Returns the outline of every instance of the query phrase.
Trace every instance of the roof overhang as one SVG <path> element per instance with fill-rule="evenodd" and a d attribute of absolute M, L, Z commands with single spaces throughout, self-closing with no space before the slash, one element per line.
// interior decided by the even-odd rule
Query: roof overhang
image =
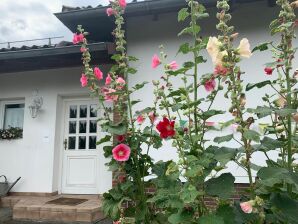
<path fill-rule="evenodd" d="M 1 52 L 0 55 L 0 73 L 6 73 L 28 71 L 37 70 L 58 68 L 79 66 L 82 65 L 80 49 L 80 46 L 76 45 L 71 46 L 55 47 L 52 48 L 37 49 L 17 51 Z M 114 44 L 110 43 L 95 43 L 87 45 L 92 55 L 92 63 L 102 64 L 107 63 L 112 63 L 110 57 L 115 51 Z"/>
<path fill-rule="evenodd" d="M 73 32 L 77 32 L 77 25 L 82 25 L 86 31 L 90 32 L 89 39 L 102 41 L 111 40 L 111 33 L 113 29 L 114 25 L 113 18 L 106 16 L 106 10 L 108 6 L 104 7 L 87 8 L 67 11 L 59 13 L 55 13 L 55 16 L 66 26 Z M 129 3 L 125 11 L 125 17 L 129 17 L 149 15 L 153 15 L 172 12 L 178 12 L 181 8 L 186 6 L 186 0 L 150 0 L 146 1 Z M 269 6 L 269 2 L 274 0 L 231 0 L 229 4 L 235 5 L 245 3 L 255 2 L 260 1 L 267 1 Z M 216 6 L 216 0 L 201 0 L 200 2 L 206 7 L 212 7 Z"/>

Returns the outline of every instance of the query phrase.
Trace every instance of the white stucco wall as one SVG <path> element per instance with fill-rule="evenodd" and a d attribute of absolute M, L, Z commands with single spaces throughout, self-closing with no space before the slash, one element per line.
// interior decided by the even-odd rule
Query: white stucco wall
<path fill-rule="evenodd" d="M 128 53 L 140 59 L 139 61 L 133 64 L 138 69 L 138 73 L 129 77 L 129 81 L 131 86 L 144 81 L 159 80 L 162 75 L 162 66 L 156 69 L 151 69 L 151 59 L 153 55 L 159 53 L 159 47 L 161 44 L 165 47 L 165 51 L 168 55 L 169 62 L 175 60 L 181 65 L 186 61 L 192 60 L 192 55 L 182 56 L 176 54 L 181 44 L 185 42 L 192 41 L 189 37 L 177 37 L 177 34 L 183 29 L 183 25 L 178 23 L 176 13 L 158 15 L 157 17 L 151 16 L 128 18 L 127 28 L 128 46 Z M 252 48 L 261 43 L 273 39 L 269 33 L 268 25 L 278 14 L 278 8 L 269 8 L 266 2 L 261 2 L 257 3 L 253 3 L 238 5 L 232 14 L 233 18 L 232 23 L 235 27 L 236 32 L 239 32 L 239 37 L 234 43 L 238 45 L 242 37 L 247 37 L 251 44 Z M 247 73 L 243 75 L 245 83 L 253 83 L 272 78 L 276 78 L 276 73 L 271 77 L 265 75 L 264 70 L 264 64 L 272 61 L 270 51 L 264 52 L 256 52 L 251 59 L 244 59 L 241 63 L 242 70 Z M 204 20 L 200 23 L 202 30 L 201 36 L 216 36 L 217 32 L 215 28 L 217 21 L 215 18 L 216 11 L 215 8 L 206 10 L 211 14 L 209 19 Z M 140 93 L 135 95 L 134 98 L 144 101 L 136 106 L 136 110 L 141 109 L 149 105 L 153 105 L 153 96 L 152 92 L 153 88 L 152 84 L 148 84 Z M 151 155 L 157 160 L 163 159 L 166 160 L 178 158 L 176 152 L 171 146 L 171 142 L 165 142 L 165 148 L 151 151 Z M 262 103 L 261 97 L 266 93 L 273 92 L 268 87 L 267 89 L 255 90 L 247 93 L 247 108 L 253 108 Z M 246 173 L 240 168 L 234 164 L 229 164 L 229 170 L 237 177 L 236 182 L 247 182 Z M 209 60 L 208 63 L 199 65 L 199 74 L 202 75 L 208 73 L 213 72 L 213 67 L 210 59 L 206 52 L 203 53 L 204 57 Z M 231 102 L 224 98 L 222 92 L 217 98 L 214 104 L 214 109 L 227 109 Z M 215 117 L 211 121 L 220 122 L 224 122 L 233 118 L 229 113 L 224 115 Z M 253 161 L 257 164 L 264 164 L 265 158 L 261 153 L 255 153 Z M 211 139 L 219 135 L 226 135 L 232 132 L 231 129 L 224 132 L 209 133 L 208 137 Z M 201 88 L 199 91 L 199 98 L 207 95 L 205 89 Z M 173 83 L 178 86 L 181 81 L 178 77 Z M 232 147 L 237 145 L 229 144 Z M 298 65 L 295 59 L 296 66 Z"/>
<path fill-rule="evenodd" d="M 16 99 L 25 99 L 25 109 L 23 133 L 23 138 L 18 140 L 6 141 L 0 141 L 0 175 L 5 174 L 9 179 L 9 181 L 13 181 L 20 176 L 22 177 L 21 181 L 16 185 L 13 191 L 18 192 L 53 192 L 59 190 L 60 179 L 61 175 L 60 171 L 61 157 L 60 153 L 63 149 L 61 141 L 61 136 L 63 132 L 61 129 L 61 119 L 64 115 L 62 111 L 62 99 L 66 97 L 75 97 L 88 96 L 87 90 L 80 87 L 80 81 L 81 68 L 68 68 L 70 69 L 48 70 L 27 72 L 4 74 L 0 74 L 0 101 Z M 37 118 L 31 118 L 28 107 L 31 102 L 32 97 L 32 93 L 35 89 L 39 89 L 39 95 L 43 97 L 44 103 L 41 111 Z M 111 182 L 110 178 L 107 182 Z"/>

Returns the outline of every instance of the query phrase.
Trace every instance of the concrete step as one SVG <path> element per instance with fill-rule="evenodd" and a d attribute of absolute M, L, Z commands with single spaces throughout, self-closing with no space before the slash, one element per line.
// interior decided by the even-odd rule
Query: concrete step
<path fill-rule="evenodd" d="M 3 223 L 9 220 L 11 220 L 12 216 L 12 212 L 11 208 L 0 208 L 0 223 Z"/>
<path fill-rule="evenodd" d="M 104 220 L 104 216 L 101 207 L 102 202 L 99 196 L 91 196 L 77 195 L 73 196 L 67 195 L 62 195 L 65 197 L 75 197 L 80 198 L 87 199 L 87 201 L 76 206 L 47 204 L 47 202 L 61 197 L 61 195 L 56 196 L 48 197 L 21 197 L 13 196 L 7 197 L 2 200 L 2 206 L 12 207 L 13 213 L 13 220 L 23 220 L 44 221 L 59 222 L 82 223 L 95 223 L 100 220 Z"/>

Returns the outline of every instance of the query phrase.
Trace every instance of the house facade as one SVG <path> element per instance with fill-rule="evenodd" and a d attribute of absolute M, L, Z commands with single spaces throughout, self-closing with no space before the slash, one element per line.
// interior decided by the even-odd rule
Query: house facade
<path fill-rule="evenodd" d="M 21 128 L 23 132 L 23 137 L 15 140 L 0 140 L 0 174 L 5 174 L 11 182 L 18 177 L 23 177 L 12 191 L 22 193 L 40 193 L 53 194 L 57 193 L 76 194 L 101 194 L 112 187 L 112 173 L 103 165 L 108 161 L 104 157 L 100 146 L 95 145 L 97 139 L 104 135 L 96 123 L 96 119 L 101 116 L 101 110 L 97 111 L 97 100 L 90 97 L 86 89 L 81 88 L 79 81 L 82 69 L 79 46 L 66 43 L 42 48 L 10 49 L 1 49 L 0 57 L 0 130 L 9 126 Z M 151 59 L 152 55 L 159 52 L 159 45 L 163 44 L 170 60 L 176 60 L 178 64 L 191 60 L 191 56 L 183 55 L 175 56 L 181 43 L 193 41 L 187 37 L 176 37 L 185 25 L 177 23 L 177 11 L 185 5 L 185 0 L 150 0 L 152 1 L 136 2 L 129 4 L 126 10 L 126 29 L 129 54 L 141 59 L 131 65 L 138 69 L 137 74 L 130 76 L 128 83 L 132 86 L 137 83 L 159 79 L 163 75 L 162 70 L 151 70 Z M 63 12 L 55 14 L 62 23 L 73 32 L 76 32 L 76 27 L 79 23 L 89 32 L 90 48 L 93 59 L 92 64 L 97 65 L 106 73 L 113 62 L 110 57 L 114 52 L 111 33 L 113 29 L 113 20 L 105 15 L 106 7 L 99 6 L 94 8 L 77 8 L 63 7 Z M 269 34 L 268 24 L 277 16 L 278 8 L 273 6 L 270 1 L 252 1 L 234 0 L 232 6 L 233 23 L 239 35 L 239 42 L 242 37 L 247 37 L 252 46 L 274 39 Z M 243 60 L 242 65 L 245 72 L 244 78 L 246 83 L 262 81 L 267 78 L 263 71 L 265 63 L 271 61 L 269 52 L 255 54 L 251 59 Z M 202 36 L 217 35 L 215 28 L 216 22 L 216 16 L 215 1 L 204 1 L 211 18 L 201 21 Z M 157 160 L 176 159 L 176 153 L 171 147 L 171 142 L 165 142 L 163 149 L 151 150 L 151 155 Z M 135 110 L 148 106 L 153 104 L 152 84 L 148 85 L 132 98 L 143 100 Z M 264 93 L 272 90 L 262 90 L 247 93 L 247 107 L 254 107 L 262 102 L 261 98 Z M 235 175 L 237 183 L 247 183 L 246 173 L 234 164 L 230 164 L 228 170 Z M 214 105 L 216 109 L 226 108 L 230 102 L 220 94 Z M 29 108 L 39 98 L 42 97 L 42 105 L 35 118 Z M 200 67 L 200 75 L 213 71 L 212 64 L 208 62 Z M 214 131 L 208 134 L 209 139 L 219 135 L 224 135 L 234 130 L 229 128 L 219 133 Z M 230 115 L 226 114 L 215 118 L 214 122 L 219 123 L 231 119 Z M 257 164 L 264 164 L 265 158 L 260 154 L 256 154 L 253 161 Z M 257 123 L 254 127 L 260 131 L 260 127 Z M 174 83 L 178 85 L 181 81 L 177 79 Z M 201 95 L 206 96 L 206 92 L 202 90 Z M 209 58 L 205 52 L 204 57 Z"/>

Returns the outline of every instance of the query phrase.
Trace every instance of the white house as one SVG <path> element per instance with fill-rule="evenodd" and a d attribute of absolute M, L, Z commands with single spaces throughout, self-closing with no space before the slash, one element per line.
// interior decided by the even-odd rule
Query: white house
<path fill-rule="evenodd" d="M 23 128 L 23 138 L 14 140 L 0 140 L 0 175 L 5 173 L 11 182 L 21 175 L 21 180 L 12 191 L 16 192 L 47 193 L 100 194 L 112 187 L 112 175 L 104 165 L 106 161 L 100 147 L 95 144 L 96 140 L 102 134 L 95 121 L 101 114 L 95 110 L 97 101 L 90 98 L 86 89 L 81 88 L 79 80 L 82 68 L 79 47 L 65 42 L 54 46 L 13 48 L 0 50 L 0 130 L 10 126 Z M 177 10 L 185 5 L 185 0 L 150 0 L 128 4 L 126 11 L 126 26 L 128 46 L 128 54 L 141 59 L 133 65 L 139 70 L 137 74 L 129 78 L 130 85 L 147 80 L 158 79 L 162 74 L 161 70 L 152 70 L 150 65 L 152 55 L 159 52 L 158 45 L 163 44 L 170 58 L 181 64 L 191 56 L 176 56 L 179 44 L 189 41 L 188 37 L 177 37 L 177 33 L 182 29 L 183 25 L 177 22 Z M 79 23 L 89 32 L 90 47 L 93 57 L 93 62 L 106 72 L 112 63 L 110 57 L 113 52 L 113 39 L 111 35 L 113 28 L 113 21 L 105 13 L 106 7 L 99 6 L 94 8 L 77 8 L 63 7 L 63 12 L 55 14 L 60 21 L 74 33 Z M 239 33 L 239 38 L 248 37 L 252 46 L 272 39 L 268 31 L 268 25 L 277 15 L 279 9 L 273 5 L 271 0 L 232 0 L 232 22 Z M 263 71 L 265 62 L 270 61 L 270 52 L 257 53 L 251 58 L 242 62 L 246 82 L 257 82 L 266 78 Z M 211 17 L 201 22 L 203 36 L 216 35 L 215 2 L 211 0 L 204 0 Z M 153 151 L 152 155 L 158 160 L 162 159 L 167 160 L 176 157 L 168 142 L 166 147 L 158 152 Z M 141 94 L 133 96 L 144 101 L 138 106 L 152 105 L 152 86 L 147 85 Z M 247 93 L 247 107 L 255 107 L 261 100 L 264 90 Z M 238 167 L 231 164 L 230 169 L 236 177 L 237 182 L 243 183 L 247 181 L 245 173 Z M 43 99 L 43 103 L 35 118 L 29 108 L 33 100 L 40 97 Z M 214 105 L 218 108 L 225 108 L 230 102 L 220 95 Z M 210 62 L 200 66 L 200 75 L 212 71 L 212 66 Z M 264 161 L 262 155 L 255 155 L 255 161 L 260 164 Z M 217 122 L 228 120 L 228 114 L 217 118 Z M 200 94 L 205 95 L 203 90 Z"/>

